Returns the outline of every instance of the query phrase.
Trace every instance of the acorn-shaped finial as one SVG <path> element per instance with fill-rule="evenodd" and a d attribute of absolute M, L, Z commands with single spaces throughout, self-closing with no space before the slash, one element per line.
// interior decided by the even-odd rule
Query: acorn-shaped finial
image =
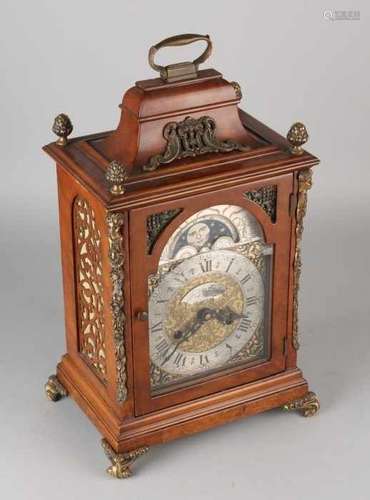
<path fill-rule="evenodd" d="M 109 164 L 106 174 L 107 181 L 111 184 L 110 191 L 113 195 L 124 194 L 124 184 L 128 177 L 127 171 L 126 167 L 117 161 L 113 159 Z"/>
<path fill-rule="evenodd" d="M 67 138 L 71 133 L 73 129 L 72 122 L 66 114 L 60 113 L 55 119 L 52 128 L 53 133 L 59 137 L 56 142 L 59 146 L 63 146 L 67 144 Z"/>
<path fill-rule="evenodd" d="M 235 81 L 230 82 L 230 83 L 234 89 L 236 96 L 238 99 L 242 99 L 242 91 L 239 83 Z"/>
<path fill-rule="evenodd" d="M 304 124 L 299 122 L 295 122 L 291 127 L 288 132 L 287 137 L 288 143 L 289 141 L 290 150 L 292 154 L 299 155 L 303 153 L 302 145 L 306 143 L 309 137 L 307 130 Z"/>

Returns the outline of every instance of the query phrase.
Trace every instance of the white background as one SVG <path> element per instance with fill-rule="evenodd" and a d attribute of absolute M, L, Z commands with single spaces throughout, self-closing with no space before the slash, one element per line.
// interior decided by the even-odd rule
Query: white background
<path fill-rule="evenodd" d="M 317 1 L 159 1 L 20 1 L 2 0 L 0 7 L 0 133 L 1 149 L 0 218 L 1 277 L 0 426 L 2 432 L 0 462 L 0 492 L 6 500 L 124 498 L 138 499 L 285 499 L 368 499 L 370 362 L 369 321 L 369 128 L 369 13 L 366 1 L 325 3 Z M 322 412 L 310 420 L 276 411 L 233 423 L 199 435 L 152 448 L 151 453 L 137 462 L 133 479 L 120 482 L 105 475 L 106 460 L 99 445 L 99 434 L 69 398 L 55 405 L 45 400 L 42 386 L 65 350 L 55 171 L 53 163 L 39 148 L 54 139 L 50 131 L 54 116 L 63 111 L 74 121 L 74 136 L 116 128 L 119 116 L 118 106 L 124 91 L 138 80 L 156 76 L 146 63 L 149 46 L 168 36 L 184 32 L 209 33 L 214 43 L 214 54 L 206 65 L 222 72 L 227 79 L 239 81 L 243 91 L 242 108 L 284 135 L 295 120 L 304 121 L 311 136 L 307 148 L 323 160 L 315 172 L 304 233 L 300 326 L 302 347 L 298 358 L 312 389 L 320 395 Z M 360 9 L 361 21 L 329 21 L 322 16 L 325 9 Z M 196 47 L 163 54 L 162 61 L 173 62 L 196 54 Z"/>

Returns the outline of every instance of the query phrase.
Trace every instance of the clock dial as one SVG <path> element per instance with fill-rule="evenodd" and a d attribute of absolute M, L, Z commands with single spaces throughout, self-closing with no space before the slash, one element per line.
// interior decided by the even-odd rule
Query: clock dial
<path fill-rule="evenodd" d="M 242 254 L 227 250 L 221 250 L 200 254 L 185 260 L 165 275 L 153 292 L 150 299 L 150 350 L 152 363 L 161 370 L 170 374 L 187 377 L 211 371 L 226 364 L 247 344 L 262 322 L 264 306 L 264 287 L 262 277 L 254 264 Z"/>
<path fill-rule="evenodd" d="M 217 205 L 202 210 L 190 217 L 179 226 L 167 243 L 162 253 L 160 263 L 187 258 L 198 253 L 211 250 L 232 247 L 238 244 L 243 244 L 250 241 L 263 239 L 263 233 L 257 221 L 252 215 L 242 208 L 234 205 Z"/>
<path fill-rule="evenodd" d="M 181 224 L 168 241 L 160 259 L 158 273 L 150 277 L 149 326 L 151 373 L 151 389 L 156 392 L 174 384 L 186 382 L 242 364 L 246 364 L 266 357 L 268 347 L 265 316 L 269 294 L 266 298 L 266 260 L 269 248 L 264 244 L 262 232 L 254 217 L 240 207 L 219 205 L 197 213 Z"/>

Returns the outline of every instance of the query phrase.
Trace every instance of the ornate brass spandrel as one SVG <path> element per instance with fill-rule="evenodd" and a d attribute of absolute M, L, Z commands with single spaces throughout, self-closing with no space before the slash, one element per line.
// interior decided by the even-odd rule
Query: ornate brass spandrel
<path fill-rule="evenodd" d="M 56 375 L 52 375 L 50 376 L 49 376 L 48 380 L 44 386 L 46 395 L 48 399 L 54 402 L 56 402 L 63 398 L 68 396 L 68 392 L 67 391 L 62 384 L 61 384 Z"/>
<path fill-rule="evenodd" d="M 234 356 L 227 362 L 230 364 L 235 364 L 243 362 L 249 362 L 258 357 L 264 350 L 265 345 L 263 333 L 263 325 L 260 325 L 255 332 L 251 337 L 243 348 Z"/>
<path fill-rule="evenodd" d="M 105 328 L 102 269 L 101 235 L 96 223 L 94 211 L 86 200 L 78 196 L 75 200 L 73 209 L 76 273 L 76 280 L 78 311 L 79 341 L 79 349 L 85 360 L 93 369 L 102 382 L 106 380 L 106 361 Z"/>
<path fill-rule="evenodd" d="M 220 141 L 216 136 L 216 121 L 209 116 L 203 116 L 197 119 L 189 116 L 180 122 L 170 122 L 166 124 L 163 130 L 163 135 L 167 143 L 166 147 L 163 153 L 152 156 L 147 164 L 141 168 L 145 171 L 151 171 L 155 170 L 162 165 L 171 163 L 176 160 L 200 155 L 208 153 L 225 153 L 235 151 L 250 151 L 250 146 L 240 144 L 230 140 Z"/>
<path fill-rule="evenodd" d="M 141 447 L 137 449 L 127 452 L 123 453 L 116 453 L 105 439 L 102 439 L 101 443 L 104 451 L 108 459 L 111 461 L 112 465 L 107 468 L 107 473 L 114 477 L 118 479 L 122 479 L 130 477 L 132 475 L 131 466 L 136 460 L 139 457 L 143 455 L 149 451 L 149 447 Z"/>
<path fill-rule="evenodd" d="M 119 195 L 125 193 L 124 183 L 128 180 L 128 175 L 126 167 L 117 161 L 114 160 L 109 163 L 106 173 L 106 179 L 110 185 L 110 192 L 115 195 Z"/>
<path fill-rule="evenodd" d="M 283 406 L 283 409 L 287 411 L 298 411 L 302 412 L 303 416 L 307 417 L 314 416 L 318 412 L 320 408 L 320 404 L 319 400 L 317 396 L 314 392 L 308 392 L 304 397 L 288 403 Z"/>
<path fill-rule="evenodd" d="M 273 223 L 277 222 L 276 221 L 276 214 L 277 192 L 277 185 L 271 185 L 267 186 L 264 186 L 258 189 L 246 192 L 245 195 L 246 198 L 260 206 L 270 218 Z"/>
<path fill-rule="evenodd" d="M 165 371 L 158 367 L 152 362 L 150 362 L 150 382 L 152 391 L 154 392 L 158 389 L 162 388 L 164 385 L 168 385 L 177 381 L 175 380 L 180 380 L 181 376 L 170 373 Z"/>
<path fill-rule="evenodd" d="M 73 126 L 71 120 L 66 114 L 62 113 L 55 118 L 52 128 L 53 133 L 58 136 L 58 140 L 55 142 L 60 146 L 65 146 L 67 143 L 67 137 L 71 134 L 73 130 Z"/>
<path fill-rule="evenodd" d="M 152 214 L 147 217 L 147 249 L 148 253 L 150 253 L 157 239 L 160 234 L 164 229 L 183 209 L 172 209 Z"/>
<path fill-rule="evenodd" d="M 111 276 L 112 289 L 111 308 L 113 332 L 113 336 L 115 351 L 116 375 L 116 398 L 119 403 L 124 402 L 127 398 L 127 383 L 126 362 L 125 339 L 125 333 L 126 319 L 124 309 L 125 303 L 123 289 L 124 281 L 123 277 L 124 273 L 124 260 L 122 229 L 124 222 L 124 216 L 120 213 L 108 213 L 106 220 L 108 228 L 109 250 L 109 259 L 111 267 L 110 278 Z"/>
<path fill-rule="evenodd" d="M 304 124 L 299 122 L 295 122 L 289 130 L 287 135 L 287 139 L 289 144 L 289 146 L 291 153 L 297 155 L 301 155 L 303 152 L 302 146 L 306 143 L 309 137 L 307 130 Z"/>
<path fill-rule="evenodd" d="M 296 213 L 296 226 L 295 230 L 296 238 L 296 245 L 294 259 L 293 277 L 294 281 L 293 296 L 293 321 L 292 342 L 294 350 L 298 350 L 300 346 L 298 328 L 298 312 L 300 279 L 302 263 L 301 258 L 301 241 L 303 233 L 303 221 L 307 208 L 307 192 L 312 186 L 312 173 L 311 169 L 306 169 L 298 172 L 298 195 Z"/>

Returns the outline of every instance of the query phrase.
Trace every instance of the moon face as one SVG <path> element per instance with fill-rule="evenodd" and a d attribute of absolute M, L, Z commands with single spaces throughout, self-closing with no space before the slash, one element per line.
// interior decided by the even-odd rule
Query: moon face
<path fill-rule="evenodd" d="M 192 245 L 199 250 L 207 243 L 210 234 L 210 230 L 207 224 L 201 222 L 196 224 L 191 228 L 190 228 L 187 234 L 187 240 L 190 246 Z"/>
<path fill-rule="evenodd" d="M 230 248 L 236 244 L 242 244 L 256 240 L 264 240 L 263 232 L 258 222 L 255 217 L 244 209 L 240 207 L 232 205 L 217 205 L 199 211 L 191 216 L 181 224 L 177 228 L 169 239 L 162 252 L 160 259 L 160 263 L 178 260 L 191 257 L 193 255 L 206 252 L 212 249 L 223 249 Z"/>

